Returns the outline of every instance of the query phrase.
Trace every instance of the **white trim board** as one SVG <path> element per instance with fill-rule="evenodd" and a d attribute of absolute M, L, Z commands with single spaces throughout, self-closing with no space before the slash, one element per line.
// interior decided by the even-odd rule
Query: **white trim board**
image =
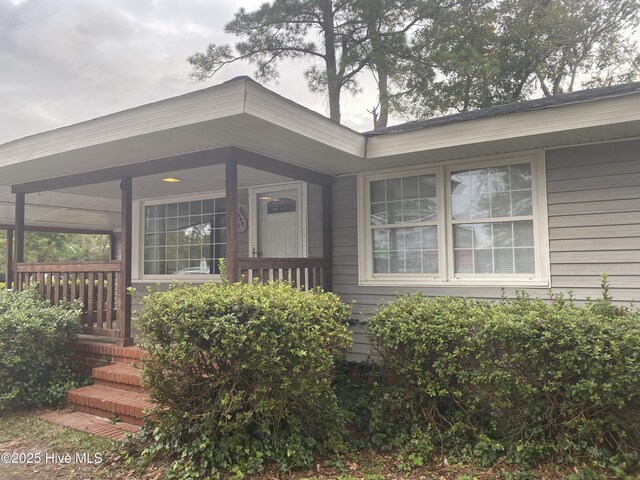
<path fill-rule="evenodd" d="M 621 97 L 602 99 L 596 101 L 526 112 L 514 113 L 458 122 L 450 124 L 402 132 L 384 134 L 368 138 L 366 159 L 370 159 L 479 143 L 512 139 L 521 137 L 551 133 L 559 133 L 570 130 L 622 123 L 640 120 L 640 95 L 629 95 Z"/>

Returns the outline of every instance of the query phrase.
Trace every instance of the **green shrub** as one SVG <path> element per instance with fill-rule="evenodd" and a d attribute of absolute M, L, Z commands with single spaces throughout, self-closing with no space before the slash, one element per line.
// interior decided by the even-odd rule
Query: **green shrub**
<path fill-rule="evenodd" d="M 456 298 L 427 299 L 418 295 L 402 297 L 380 309 L 368 324 L 388 383 L 374 395 L 371 417 L 374 442 L 384 446 L 401 446 L 420 461 L 444 448 L 468 454 L 484 464 L 490 464 L 501 456 L 525 466 L 551 460 L 572 463 L 595 462 L 596 466 L 630 467 L 639 459 L 640 443 L 640 317 L 635 313 L 603 308 L 600 301 L 581 308 L 557 295 L 551 302 L 530 298 L 520 291 L 516 299 L 493 303 Z"/>
<path fill-rule="evenodd" d="M 310 465 L 314 454 L 337 448 L 341 444 L 344 431 L 343 413 L 337 404 L 332 384 L 335 362 L 351 344 L 351 338 L 347 328 L 350 311 L 334 294 L 317 292 L 300 292 L 283 283 L 257 284 L 174 285 L 166 292 L 153 292 L 141 299 L 142 311 L 137 323 L 144 339 L 144 347 L 148 352 L 143 363 L 143 373 L 152 398 L 157 404 L 156 420 L 147 427 L 146 434 L 150 444 L 143 452 L 143 458 L 165 454 L 175 460 L 171 471 L 181 478 L 230 471 L 240 473 L 261 471 L 266 462 L 274 462 L 283 469 L 299 465 Z"/>
<path fill-rule="evenodd" d="M 0 293 L 0 412 L 21 408 L 57 405 L 63 400 L 67 390 L 75 386 L 75 376 L 71 370 L 72 341 L 76 339 L 81 327 L 79 306 L 66 307 L 52 306 L 46 301 L 40 298 L 34 289 L 18 293 L 2 289 Z"/>

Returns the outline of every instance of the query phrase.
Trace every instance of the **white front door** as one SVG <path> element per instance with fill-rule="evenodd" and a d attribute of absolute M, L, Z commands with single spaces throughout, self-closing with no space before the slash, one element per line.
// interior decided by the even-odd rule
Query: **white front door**
<path fill-rule="evenodd" d="M 273 258 L 287 258 L 304 257 L 306 253 L 306 219 L 304 206 L 305 198 L 303 184 L 299 182 L 266 187 L 258 187 L 251 189 L 251 203 L 253 226 L 251 234 L 250 256 Z"/>

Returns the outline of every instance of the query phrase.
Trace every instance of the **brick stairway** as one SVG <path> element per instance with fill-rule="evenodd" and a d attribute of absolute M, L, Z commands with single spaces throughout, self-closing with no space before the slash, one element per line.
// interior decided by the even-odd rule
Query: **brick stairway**
<path fill-rule="evenodd" d="M 77 369 L 84 373 L 91 373 L 94 384 L 69 391 L 66 398 L 71 410 L 44 413 L 41 418 L 54 423 L 92 434 L 118 440 L 127 432 L 135 432 L 144 421 L 145 410 L 149 409 L 151 405 L 148 395 L 141 388 L 139 369 L 134 365 L 142 358 L 142 350 L 136 347 L 119 347 L 106 343 L 82 341 L 77 344 L 74 358 Z"/>

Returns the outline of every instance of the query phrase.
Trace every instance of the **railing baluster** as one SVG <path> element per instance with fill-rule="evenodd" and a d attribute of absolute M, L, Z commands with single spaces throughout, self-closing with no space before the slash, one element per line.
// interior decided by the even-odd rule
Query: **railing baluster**
<path fill-rule="evenodd" d="M 106 323 L 107 323 L 105 328 L 109 329 L 113 329 L 113 314 L 114 298 L 113 294 L 114 290 L 114 276 L 113 272 L 107 272 L 107 287 L 106 310 Z"/>
<path fill-rule="evenodd" d="M 94 301 L 95 295 L 94 297 L 95 283 L 94 272 L 88 272 L 88 280 L 87 301 L 86 305 L 88 316 L 88 321 L 89 327 L 94 327 Z"/>
<path fill-rule="evenodd" d="M 97 328 L 104 328 L 104 323 L 103 325 L 104 317 L 104 275 L 103 271 L 98 273 L 97 288 Z"/>
<path fill-rule="evenodd" d="M 83 271 L 79 275 L 79 298 L 80 302 L 84 305 L 86 305 L 86 275 Z"/>
<path fill-rule="evenodd" d="M 79 285 L 78 283 L 79 291 L 79 299 L 81 303 L 85 306 L 84 311 L 84 320 L 83 324 L 88 327 L 88 310 L 86 307 L 86 275 L 83 271 L 79 275 Z"/>
<path fill-rule="evenodd" d="M 52 300 L 52 275 L 50 272 L 46 272 L 48 273 L 45 273 L 46 293 L 46 299 L 50 301 Z"/>
<path fill-rule="evenodd" d="M 69 289 L 69 273 L 67 272 L 63 272 L 61 277 L 62 279 L 62 293 L 63 303 L 66 304 L 68 303 Z"/>
<path fill-rule="evenodd" d="M 77 278 L 77 274 L 74 272 L 71 273 L 71 278 L 70 282 L 71 292 L 70 296 L 69 301 L 72 302 L 77 299 L 76 293 L 76 289 L 77 285 L 76 284 Z"/>
<path fill-rule="evenodd" d="M 57 306 L 60 302 L 60 276 L 59 272 L 56 272 L 52 274 L 52 279 L 54 291 L 54 295 L 53 297 L 54 301 L 53 303 Z"/>

